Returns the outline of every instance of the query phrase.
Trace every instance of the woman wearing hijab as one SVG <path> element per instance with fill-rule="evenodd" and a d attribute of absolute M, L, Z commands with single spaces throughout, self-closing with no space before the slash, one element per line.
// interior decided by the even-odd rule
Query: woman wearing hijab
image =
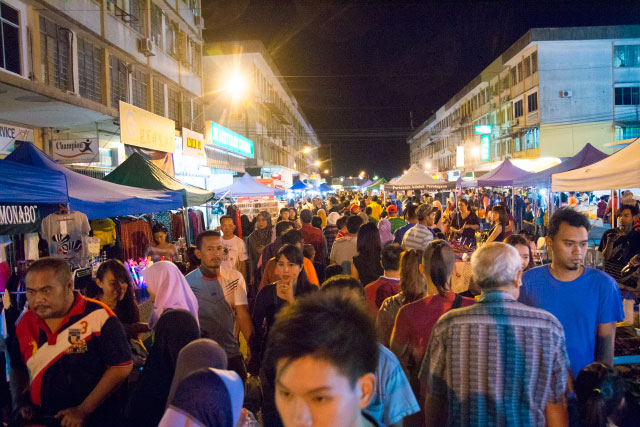
<path fill-rule="evenodd" d="M 269 212 L 265 211 L 262 211 L 256 216 L 255 229 L 249 236 L 247 240 L 247 244 L 249 259 L 250 273 L 252 278 L 254 278 L 259 258 L 264 248 L 272 242 L 274 237 L 273 229 Z"/>
<path fill-rule="evenodd" d="M 158 320 L 165 310 L 170 309 L 183 309 L 189 311 L 197 321 L 198 317 L 198 303 L 196 298 L 183 275 L 174 263 L 167 261 L 160 261 L 143 271 L 150 297 L 153 302 L 154 307 L 149 324 L 149 328 L 154 328 Z"/>
<path fill-rule="evenodd" d="M 318 209 L 317 214 L 321 219 L 322 221 L 321 225 L 321 229 L 323 229 L 326 227 L 327 223 L 327 215 L 325 210 L 321 208 L 322 209 Z"/>
<path fill-rule="evenodd" d="M 340 218 L 340 214 L 336 212 L 331 212 L 327 218 L 327 223 L 323 230 L 324 235 L 327 243 L 327 247 L 328 253 L 331 253 L 331 249 L 339 230 L 337 224 L 338 219 Z"/>
<path fill-rule="evenodd" d="M 157 426 L 164 413 L 179 353 L 187 344 L 198 339 L 201 334 L 196 319 L 189 311 L 170 309 L 163 313 L 158 320 L 154 336 L 154 342 L 150 349 L 149 356 L 140 374 L 140 378 L 130 399 L 126 415 L 130 425 L 141 426 Z"/>
<path fill-rule="evenodd" d="M 378 223 L 378 228 L 380 237 L 380 241 L 382 248 L 388 243 L 393 241 L 394 236 L 391 232 L 391 225 L 390 221 L 386 218 L 382 218 Z"/>

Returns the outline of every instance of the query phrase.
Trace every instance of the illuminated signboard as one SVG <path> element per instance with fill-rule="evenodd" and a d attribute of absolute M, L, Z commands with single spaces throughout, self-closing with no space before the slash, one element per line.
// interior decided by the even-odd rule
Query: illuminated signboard
<path fill-rule="evenodd" d="M 492 126 L 490 125 L 476 125 L 475 127 L 474 125 L 474 130 L 475 134 L 482 135 L 491 134 L 492 132 Z"/>
<path fill-rule="evenodd" d="M 484 161 L 489 161 L 490 159 L 490 136 L 488 135 L 482 135 L 481 138 L 481 160 Z"/>
<path fill-rule="evenodd" d="M 254 158 L 254 143 L 250 140 L 216 123 L 211 120 L 207 138 L 207 142 L 215 146 L 242 156 L 250 158 Z"/>

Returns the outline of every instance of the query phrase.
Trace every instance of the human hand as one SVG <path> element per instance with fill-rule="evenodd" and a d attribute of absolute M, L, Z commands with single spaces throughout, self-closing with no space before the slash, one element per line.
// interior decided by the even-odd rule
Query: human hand
<path fill-rule="evenodd" d="M 70 408 L 59 411 L 56 415 L 56 419 L 61 419 L 61 427 L 82 427 L 85 419 L 88 415 L 80 406 Z"/>
<path fill-rule="evenodd" d="M 34 415 L 34 407 L 29 405 L 28 405 L 18 408 L 18 414 L 22 421 L 28 421 L 32 419 Z"/>
<path fill-rule="evenodd" d="M 2 301 L 4 309 L 4 310 L 8 310 L 11 306 L 10 294 L 8 290 L 5 290 L 5 291 L 2 297 Z"/>

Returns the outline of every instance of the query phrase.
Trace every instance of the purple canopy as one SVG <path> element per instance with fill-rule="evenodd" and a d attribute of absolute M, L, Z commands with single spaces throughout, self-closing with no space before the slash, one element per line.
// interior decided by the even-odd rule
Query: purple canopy
<path fill-rule="evenodd" d="M 576 155 L 557 165 L 539 172 L 526 175 L 514 181 L 513 185 L 517 187 L 522 186 L 551 187 L 551 177 L 553 174 L 560 173 L 588 166 L 601 160 L 609 156 L 590 145 L 588 142 Z"/>
<path fill-rule="evenodd" d="M 519 168 L 512 164 L 509 158 L 506 158 L 500 165 L 486 174 L 476 180 L 462 183 L 462 187 L 493 187 L 512 186 L 515 180 L 529 174 L 529 172 Z"/>

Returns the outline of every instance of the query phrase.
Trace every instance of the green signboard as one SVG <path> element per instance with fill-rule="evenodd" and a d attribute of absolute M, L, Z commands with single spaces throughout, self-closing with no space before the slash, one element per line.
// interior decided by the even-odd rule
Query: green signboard
<path fill-rule="evenodd" d="M 488 135 L 482 135 L 481 138 L 481 160 L 484 161 L 489 161 L 490 159 L 490 136 Z"/>
<path fill-rule="evenodd" d="M 212 121 L 211 120 L 210 132 L 207 142 L 215 146 L 242 156 L 250 158 L 254 158 L 254 143 L 250 140 Z"/>
<path fill-rule="evenodd" d="M 476 125 L 475 127 L 474 125 L 474 130 L 475 134 L 484 135 L 493 133 L 492 132 L 492 126 L 490 125 Z"/>
<path fill-rule="evenodd" d="M 0 207 L 0 235 L 9 235 L 37 232 L 41 223 L 41 213 L 38 205 L 20 204 L 2 204 Z"/>

